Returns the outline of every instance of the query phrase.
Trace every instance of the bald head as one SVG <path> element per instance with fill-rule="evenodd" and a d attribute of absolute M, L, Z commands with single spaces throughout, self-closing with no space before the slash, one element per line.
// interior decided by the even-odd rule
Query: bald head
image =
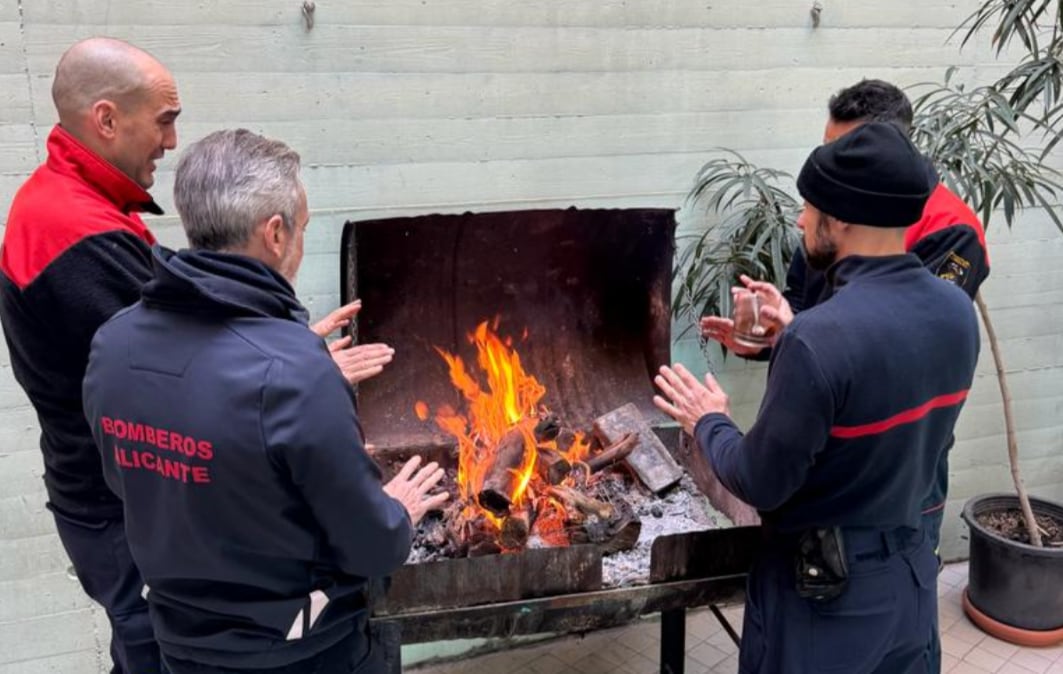
<path fill-rule="evenodd" d="M 145 188 L 153 183 L 154 162 L 177 144 L 173 124 L 180 109 L 176 87 L 171 74 L 159 61 L 146 52 L 126 42 L 112 38 L 96 37 L 80 41 L 66 51 L 58 63 L 52 89 L 52 94 L 61 126 L 94 152 L 117 167 Z"/>
<path fill-rule="evenodd" d="M 154 71 L 166 71 L 165 67 L 146 52 L 128 43 L 110 38 L 91 38 L 76 43 L 63 54 L 57 67 L 52 89 L 52 96 L 62 124 L 68 128 L 77 126 L 78 117 L 88 113 L 95 102 L 102 100 L 109 100 L 123 106 L 136 104 L 138 96 L 143 94 L 147 84 L 147 77 Z"/>

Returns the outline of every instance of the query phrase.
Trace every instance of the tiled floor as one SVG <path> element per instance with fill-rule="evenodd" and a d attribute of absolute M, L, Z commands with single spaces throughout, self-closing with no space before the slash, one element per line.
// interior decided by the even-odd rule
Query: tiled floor
<path fill-rule="evenodd" d="M 419 674 L 456 674 L 470 672 L 489 674 L 649 674 L 658 672 L 659 623 L 655 616 L 628 627 L 594 633 L 583 638 L 573 637 L 440 665 L 415 667 L 407 670 Z M 986 635 L 971 624 L 963 614 L 961 606 L 961 593 L 967 582 L 967 564 L 948 565 L 939 577 L 939 608 L 943 652 L 943 672 L 950 674 L 982 674 L 989 672 L 1004 674 L 1063 674 L 1063 645 L 1046 649 L 1020 648 Z M 688 614 L 686 642 L 686 671 L 690 674 L 734 674 L 737 670 L 737 649 L 708 610 Z M 723 611 L 737 630 L 741 624 L 741 607 Z"/>

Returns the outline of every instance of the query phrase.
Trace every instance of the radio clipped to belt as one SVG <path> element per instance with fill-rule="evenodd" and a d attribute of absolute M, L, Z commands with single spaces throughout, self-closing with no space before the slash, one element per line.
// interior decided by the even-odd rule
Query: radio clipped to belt
<path fill-rule="evenodd" d="M 796 557 L 796 588 L 800 597 L 819 602 L 826 602 L 841 596 L 845 591 L 848 580 L 848 570 L 843 539 L 840 527 L 831 528 L 812 528 L 800 536 Z"/>

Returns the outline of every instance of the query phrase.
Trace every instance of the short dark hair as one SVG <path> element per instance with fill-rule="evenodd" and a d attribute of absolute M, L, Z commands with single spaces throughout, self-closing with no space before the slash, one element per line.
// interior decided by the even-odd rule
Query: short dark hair
<path fill-rule="evenodd" d="M 897 86 L 881 80 L 865 79 L 856 84 L 841 90 L 831 97 L 828 108 L 831 118 L 836 122 L 867 121 L 877 121 L 891 123 L 902 129 L 906 134 L 910 133 L 913 120 L 913 109 L 907 96 Z"/>

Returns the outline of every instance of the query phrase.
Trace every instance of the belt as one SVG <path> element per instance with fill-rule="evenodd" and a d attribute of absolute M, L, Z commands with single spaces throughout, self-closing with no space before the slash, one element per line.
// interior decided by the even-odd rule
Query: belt
<path fill-rule="evenodd" d="M 878 557 L 885 558 L 897 553 L 907 551 L 916 547 L 923 541 L 924 533 L 921 529 L 902 527 L 886 531 L 873 529 L 843 528 L 842 535 L 849 556 L 856 560 L 864 560 Z"/>
<path fill-rule="evenodd" d="M 920 529 L 901 527 L 890 530 L 863 528 L 841 527 L 843 542 L 848 555 L 852 559 L 863 560 L 879 557 L 887 557 L 896 553 L 909 550 L 919 545 L 923 541 L 924 532 Z M 780 547 L 784 550 L 795 548 L 801 534 L 793 532 L 781 532 L 769 523 L 762 523 L 763 539 L 766 545 Z"/>

